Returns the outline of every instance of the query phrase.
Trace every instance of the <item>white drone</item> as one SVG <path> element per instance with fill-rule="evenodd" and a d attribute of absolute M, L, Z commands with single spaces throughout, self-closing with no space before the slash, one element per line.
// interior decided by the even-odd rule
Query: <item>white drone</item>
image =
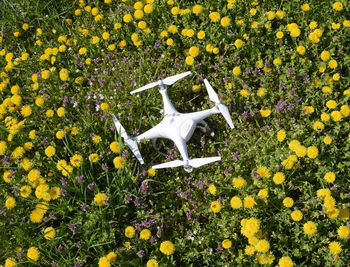
<path fill-rule="evenodd" d="M 193 134 L 196 128 L 204 128 L 196 125 L 200 124 L 204 126 L 208 125 L 204 121 L 204 119 L 213 114 L 223 113 L 222 114 L 231 128 L 234 128 L 234 126 L 227 107 L 221 103 L 217 95 L 214 90 L 205 78 L 204 81 L 210 100 L 215 103 L 215 107 L 201 111 L 189 113 L 181 113 L 176 110 L 172 104 L 167 94 L 167 87 L 173 84 L 177 81 L 189 75 L 192 72 L 187 72 L 172 76 L 156 82 L 153 82 L 131 92 L 132 94 L 149 89 L 158 85 L 160 94 L 162 95 L 164 107 L 164 114 L 165 116 L 160 123 L 142 134 L 135 137 L 129 137 L 121 124 L 117 119 L 114 114 L 111 114 L 116 128 L 119 134 L 123 137 L 124 141 L 128 146 L 141 164 L 144 163 L 137 144 L 143 139 L 152 140 L 153 145 L 156 149 L 156 142 L 157 138 L 164 138 L 172 140 L 178 149 L 183 159 L 184 160 L 176 160 L 153 166 L 151 168 L 156 169 L 183 166 L 186 172 L 192 172 L 193 168 L 197 168 L 203 165 L 221 160 L 221 157 L 214 157 L 189 159 L 186 144 Z"/>

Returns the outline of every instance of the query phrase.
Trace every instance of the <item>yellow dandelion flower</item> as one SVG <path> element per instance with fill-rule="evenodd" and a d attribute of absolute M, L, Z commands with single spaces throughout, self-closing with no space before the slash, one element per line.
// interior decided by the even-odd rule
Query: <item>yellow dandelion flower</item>
<path fill-rule="evenodd" d="M 235 177 L 237 178 L 233 178 L 232 181 L 233 187 L 237 189 L 242 187 L 246 185 L 246 180 L 244 178 L 240 177 Z"/>
<path fill-rule="evenodd" d="M 294 204 L 294 200 L 292 198 L 288 197 L 286 197 L 285 199 L 284 197 L 283 204 L 284 206 L 289 208 L 293 206 Z"/>
<path fill-rule="evenodd" d="M 50 240 L 54 238 L 55 238 L 56 234 L 56 230 L 52 227 L 47 227 L 46 229 L 45 227 L 44 234 L 45 239 Z"/>
<path fill-rule="evenodd" d="M 310 8 L 309 4 L 306 3 L 301 6 L 302 11 L 306 12 L 310 10 Z"/>
<path fill-rule="evenodd" d="M 107 259 L 112 263 L 116 261 L 117 257 L 116 253 L 114 252 L 109 252 L 107 255 Z"/>
<path fill-rule="evenodd" d="M 232 245 L 232 241 L 228 240 L 230 239 L 226 239 L 222 241 L 222 247 L 225 249 L 227 249 L 231 248 Z"/>
<path fill-rule="evenodd" d="M 156 172 L 156 170 L 152 168 L 150 168 L 150 170 L 149 168 L 147 172 L 150 177 L 151 177 L 155 176 Z"/>
<path fill-rule="evenodd" d="M 328 247 L 330 252 L 334 255 L 335 255 L 339 254 L 342 250 L 341 244 L 339 242 L 335 241 L 333 242 L 331 242 Z"/>
<path fill-rule="evenodd" d="M 54 155 L 55 155 L 56 151 L 55 147 L 51 146 L 48 146 L 45 150 L 45 152 L 46 156 L 51 157 Z"/>
<path fill-rule="evenodd" d="M 262 199 L 266 199 L 268 196 L 268 190 L 266 189 L 261 189 L 260 191 L 259 189 L 258 196 L 258 197 Z"/>
<path fill-rule="evenodd" d="M 130 226 L 128 226 L 127 228 L 126 226 L 125 232 L 125 236 L 129 238 L 131 238 L 135 235 L 135 231 L 134 227 Z"/>
<path fill-rule="evenodd" d="M 160 246 L 160 250 L 163 254 L 168 255 L 168 256 L 173 254 L 175 252 L 175 248 L 174 244 L 170 241 L 163 241 Z"/>
<path fill-rule="evenodd" d="M 317 229 L 317 225 L 316 223 L 312 221 L 309 221 L 303 225 L 303 229 L 306 234 L 309 235 L 314 235 L 312 234 L 316 233 Z"/>
<path fill-rule="evenodd" d="M 223 27 L 228 27 L 230 25 L 231 21 L 232 20 L 228 17 L 223 17 L 220 22 Z"/>
<path fill-rule="evenodd" d="M 339 237 L 343 239 L 347 239 L 349 237 L 350 233 L 350 228 L 347 226 L 340 226 L 337 231 Z"/>
<path fill-rule="evenodd" d="M 246 196 L 243 201 L 244 203 L 244 207 L 249 209 L 253 208 L 256 204 L 255 199 L 251 196 Z"/>
<path fill-rule="evenodd" d="M 140 239 L 146 240 L 150 239 L 151 235 L 151 231 L 147 229 L 143 229 L 140 233 Z"/>
<path fill-rule="evenodd" d="M 67 81 L 69 77 L 69 71 L 66 69 L 64 68 L 60 70 L 59 74 L 59 78 L 63 81 Z"/>
<path fill-rule="evenodd" d="M 215 185 L 214 184 L 210 184 L 208 188 L 209 193 L 213 195 L 216 195 L 217 190 Z"/>
<path fill-rule="evenodd" d="M 96 194 L 94 198 L 94 202 L 99 206 L 102 206 L 107 205 L 108 196 L 104 193 L 99 193 L 97 194 Z"/>
<path fill-rule="evenodd" d="M 50 196 L 53 200 L 57 199 L 60 195 L 60 188 L 58 187 L 52 187 L 49 192 Z"/>
<path fill-rule="evenodd" d="M 40 253 L 38 249 L 35 247 L 30 247 L 27 252 L 27 257 L 32 260 L 34 261 L 38 261 L 40 257 Z"/>
<path fill-rule="evenodd" d="M 94 153 L 90 154 L 88 158 L 90 162 L 95 163 L 99 160 L 99 157 L 97 153 Z"/>
<path fill-rule="evenodd" d="M 286 133 L 285 130 L 281 129 L 283 130 L 278 131 L 277 136 L 278 141 L 280 142 L 284 141 L 285 137 L 286 137 Z"/>
<path fill-rule="evenodd" d="M 9 197 L 5 202 L 5 204 L 6 208 L 10 210 L 11 209 L 12 209 L 16 206 L 16 202 L 15 198 L 11 197 Z"/>
<path fill-rule="evenodd" d="M 273 177 L 273 182 L 276 184 L 282 184 L 285 180 L 285 175 L 281 172 L 277 172 Z"/>
<path fill-rule="evenodd" d="M 255 246 L 256 251 L 260 252 L 265 253 L 270 249 L 270 245 L 268 241 L 263 239 L 261 240 L 259 240 L 257 244 Z"/>
<path fill-rule="evenodd" d="M 337 122 L 341 120 L 342 118 L 342 113 L 338 111 L 334 111 L 332 112 L 331 113 L 331 117 L 333 121 Z"/>
<path fill-rule="evenodd" d="M 189 50 L 189 55 L 193 57 L 197 57 L 199 54 L 199 48 L 195 46 L 192 46 Z"/>
<path fill-rule="evenodd" d="M 318 147 L 312 146 L 311 146 L 307 148 L 307 156 L 312 159 L 316 158 L 318 156 L 319 152 L 317 148 Z"/>
<path fill-rule="evenodd" d="M 199 14 L 203 11 L 203 7 L 200 5 L 195 5 L 192 10 L 193 13 L 195 14 Z"/>
<path fill-rule="evenodd" d="M 147 261 L 146 266 L 147 267 L 158 267 L 159 266 L 158 262 L 154 259 L 151 259 Z"/>
<path fill-rule="evenodd" d="M 17 263 L 15 259 L 13 258 L 7 258 L 5 261 L 5 266 L 3 267 L 13 267 L 17 266 Z"/>
<path fill-rule="evenodd" d="M 336 176 L 334 172 L 328 172 L 324 175 L 324 179 L 329 183 L 333 183 L 335 180 Z"/>
<path fill-rule="evenodd" d="M 20 195 L 25 198 L 29 197 L 32 191 L 31 187 L 27 185 L 23 186 L 20 189 Z"/>
<path fill-rule="evenodd" d="M 115 157 L 113 161 L 114 167 L 115 165 L 115 168 L 119 169 L 123 168 L 125 163 L 125 159 L 120 156 L 116 157 Z"/>
<path fill-rule="evenodd" d="M 75 155 L 71 157 L 70 162 L 73 167 L 79 167 L 81 166 L 83 161 L 83 157 L 81 155 L 75 154 Z"/>
<path fill-rule="evenodd" d="M 213 212 L 216 213 L 220 212 L 222 208 L 221 204 L 219 203 L 221 202 L 215 201 L 212 202 L 210 207 Z"/>
<path fill-rule="evenodd" d="M 295 210 L 291 213 L 291 217 L 293 221 L 300 221 L 303 217 L 303 215 L 301 211 L 299 210 Z"/>
<path fill-rule="evenodd" d="M 220 19 L 221 18 L 220 13 L 216 12 L 211 12 L 209 15 L 210 20 L 213 22 L 218 22 Z"/>
<path fill-rule="evenodd" d="M 105 256 L 104 256 L 100 258 L 98 264 L 99 267 L 109 267 L 111 266 L 109 261 L 107 257 Z"/>
<path fill-rule="evenodd" d="M 291 258 L 287 256 L 285 256 L 281 258 L 278 263 L 279 265 L 277 266 L 282 267 L 293 267 L 294 265 L 294 264 Z"/>
<path fill-rule="evenodd" d="M 342 3 L 337 1 L 338 2 L 333 3 L 332 8 L 333 6 L 333 9 L 337 11 L 341 11 L 343 8 L 343 4 Z"/>
<path fill-rule="evenodd" d="M 270 172 L 268 168 L 264 166 L 260 167 L 259 167 L 257 171 L 258 175 L 263 178 L 269 178 L 271 176 Z"/>
<path fill-rule="evenodd" d="M 230 203 L 231 207 L 234 209 L 238 209 L 242 207 L 242 201 L 239 197 L 235 196 L 231 198 Z"/>
<path fill-rule="evenodd" d="M 239 66 L 235 66 L 237 67 L 234 67 L 232 71 L 235 76 L 239 76 L 241 73 L 241 68 Z"/>
<path fill-rule="evenodd" d="M 152 4 L 148 4 L 144 6 L 144 12 L 147 14 L 149 14 L 153 12 L 154 8 Z"/>

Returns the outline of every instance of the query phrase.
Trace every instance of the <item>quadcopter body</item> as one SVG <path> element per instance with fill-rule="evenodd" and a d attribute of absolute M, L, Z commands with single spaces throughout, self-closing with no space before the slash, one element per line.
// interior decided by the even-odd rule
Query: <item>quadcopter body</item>
<path fill-rule="evenodd" d="M 153 169 L 183 166 L 187 172 L 191 172 L 195 168 L 212 162 L 219 161 L 222 157 L 216 157 L 189 159 L 186 144 L 193 134 L 196 128 L 203 128 L 197 124 L 206 126 L 204 119 L 211 115 L 215 114 L 222 113 L 232 129 L 234 126 L 226 106 L 222 104 L 214 90 L 206 79 L 204 80 L 210 99 L 216 104 L 213 108 L 201 111 L 189 113 L 181 113 L 176 110 L 172 104 L 167 94 L 167 86 L 171 85 L 180 79 L 185 77 L 191 73 L 189 72 L 185 72 L 147 85 L 133 91 L 130 93 L 133 94 L 151 88 L 158 85 L 160 94 L 162 95 L 164 108 L 164 117 L 160 123 L 147 131 L 135 137 L 129 137 L 121 124 L 113 114 L 111 114 L 117 130 L 142 165 L 144 162 L 137 145 L 142 140 L 152 140 L 153 145 L 156 149 L 155 143 L 158 138 L 164 138 L 172 140 L 178 149 L 183 159 L 183 160 L 176 160 L 157 165 L 152 166 Z"/>

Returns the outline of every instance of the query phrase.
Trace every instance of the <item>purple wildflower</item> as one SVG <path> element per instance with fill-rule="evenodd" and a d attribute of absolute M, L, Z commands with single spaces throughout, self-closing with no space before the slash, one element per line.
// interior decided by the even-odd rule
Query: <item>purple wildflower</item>
<path fill-rule="evenodd" d="M 135 206 L 140 206 L 140 200 L 137 198 L 135 198 L 134 201 L 133 201 Z"/>
<path fill-rule="evenodd" d="M 104 170 L 108 170 L 108 166 L 107 163 L 102 163 L 102 169 Z"/>
<path fill-rule="evenodd" d="M 142 258 L 144 255 L 144 250 L 141 250 L 136 253 L 138 257 Z"/>
<path fill-rule="evenodd" d="M 275 108 L 277 112 L 278 113 L 286 109 L 286 103 L 284 101 L 280 100 L 279 100 L 277 104 L 276 106 L 275 104 Z"/>
<path fill-rule="evenodd" d="M 149 193 L 147 192 L 148 188 L 148 182 L 146 181 L 147 182 L 142 182 L 140 189 L 140 192 L 145 195 L 146 195 Z"/>
<path fill-rule="evenodd" d="M 127 158 L 128 156 L 128 155 L 127 151 L 123 150 L 125 151 L 122 151 L 122 156 L 123 158 Z"/>
<path fill-rule="evenodd" d="M 98 80 L 99 85 L 102 87 L 104 84 L 104 79 L 102 78 Z"/>
<path fill-rule="evenodd" d="M 203 189 L 204 187 L 204 182 L 202 180 L 198 180 L 197 184 L 197 188 L 199 189 Z"/>
<path fill-rule="evenodd" d="M 71 231 L 73 234 L 74 235 L 75 235 L 77 230 L 78 230 L 78 226 L 77 223 L 73 223 L 73 224 L 68 225 L 68 227 Z"/>
<path fill-rule="evenodd" d="M 68 186 L 68 181 L 63 177 L 62 176 L 61 180 L 60 180 L 62 185 L 64 186 Z"/>
<path fill-rule="evenodd" d="M 251 176 L 254 178 L 260 178 L 260 175 L 256 172 L 258 171 L 254 171 Z"/>
<path fill-rule="evenodd" d="M 84 183 L 85 181 L 84 176 L 83 175 L 75 177 L 77 178 L 77 182 L 80 183 Z"/>
<path fill-rule="evenodd" d="M 16 188 L 15 186 L 11 192 L 12 194 L 17 195 L 18 195 L 19 190 L 18 190 L 17 186 Z"/>
<path fill-rule="evenodd" d="M 248 118 L 249 114 L 247 111 L 244 111 L 242 114 L 243 119 L 246 120 Z"/>
<path fill-rule="evenodd" d="M 158 238 L 161 238 L 162 234 L 161 230 L 159 228 L 156 234 Z"/>
<path fill-rule="evenodd" d="M 59 193 L 61 196 L 65 196 L 67 192 L 67 190 L 66 190 L 62 188 L 61 188 Z"/>
<path fill-rule="evenodd" d="M 83 203 L 83 205 L 82 203 L 80 207 L 82 211 L 86 212 L 89 206 L 87 204 Z"/>
<path fill-rule="evenodd" d="M 161 43 L 161 41 L 160 40 L 156 40 L 155 44 L 154 44 L 153 48 L 156 50 L 160 47 Z"/>
<path fill-rule="evenodd" d="M 128 193 L 126 195 L 125 193 L 124 200 L 127 202 L 125 203 L 129 203 L 132 199 L 132 195 Z"/>
<path fill-rule="evenodd" d="M 217 251 L 222 251 L 223 250 L 221 242 L 217 242 L 218 244 L 216 250 Z"/>
<path fill-rule="evenodd" d="M 94 185 L 95 187 L 94 183 L 92 183 L 88 185 L 88 189 L 92 191 L 93 189 L 94 191 Z"/>
<path fill-rule="evenodd" d="M 225 169 L 224 174 L 227 175 L 234 169 L 230 167 L 229 167 Z"/>
<path fill-rule="evenodd" d="M 237 161 L 239 160 L 241 156 L 240 155 L 237 151 L 235 153 L 234 151 L 233 158 L 236 162 Z"/>

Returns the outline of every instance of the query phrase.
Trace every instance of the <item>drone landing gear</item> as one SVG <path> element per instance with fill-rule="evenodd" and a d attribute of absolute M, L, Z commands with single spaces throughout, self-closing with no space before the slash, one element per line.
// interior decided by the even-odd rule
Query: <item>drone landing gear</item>
<path fill-rule="evenodd" d="M 158 153 L 163 156 L 167 157 L 167 154 L 162 152 L 159 150 L 158 150 L 156 146 L 157 138 L 153 139 L 152 140 L 152 144 L 154 148 L 157 152 Z"/>
<path fill-rule="evenodd" d="M 117 132 L 121 135 L 124 140 L 124 141 L 131 150 L 141 165 L 145 163 L 144 162 L 141 155 L 137 144 L 137 140 L 128 136 L 124 128 L 118 120 L 113 113 L 111 113 Z"/>
<path fill-rule="evenodd" d="M 188 165 L 189 166 L 184 166 L 184 170 L 189 173 L 191 173 L 193 171 L 193 167 Z"/>
<path fill-rule="evenodd" d="M 200 128 L 199 129 L 203 131 L 201 132 L 206 132 L 209 128 L 208 124 L 203 120 L 197 123 L 202 125 L 204 126 L 201 126 L 197 125 L 196 128 Z"/>

